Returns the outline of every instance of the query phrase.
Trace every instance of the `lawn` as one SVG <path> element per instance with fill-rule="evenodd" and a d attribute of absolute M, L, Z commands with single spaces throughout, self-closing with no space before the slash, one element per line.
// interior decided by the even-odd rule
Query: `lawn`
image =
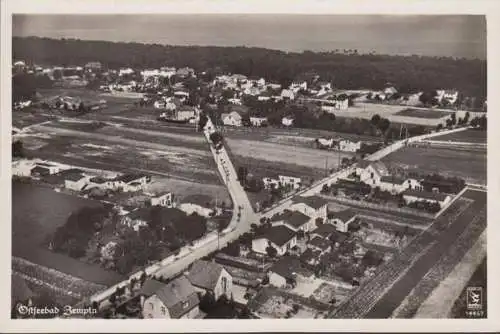
<path fill-rule="evenodd" d="M 487 131 L 482 131 L 474 129 L 466 129 L 468 130 L 447 134 L 443 135 L 432 138 L 433 140 L 442 141 L 462 142 L 479 143 L 487 143 Z"/>
<path fill-rule="evenodd" d="M 400 116 L 404 116 L 420 118 L 425 118 L 438 119 L 446 117 L 451 115 L 453 113 L 451 112 L 439 110 L 425 109 L 420 109 L 408 108 L 395 113 L 394 115 Z"/>
<path fill-rule="evenodd" d="M 415 170 L 426 173 L 438 173 L 444 176 L 453 176 L 463 178 L 469 183 L 486 184 L 487 172 L 487 156 L 485 151 L 458 149 L 451 148 L 421 147 L 405 147 L 383 158 L 382 161 L 393 167 L 400 167 L 404 169 L 408 169 Z"/>

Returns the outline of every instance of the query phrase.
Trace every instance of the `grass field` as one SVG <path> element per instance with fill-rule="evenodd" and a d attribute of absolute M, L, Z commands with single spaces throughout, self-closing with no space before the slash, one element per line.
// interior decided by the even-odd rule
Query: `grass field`
<path fill-rule="evenodd" d="M 473 129 L 469 129 L 464 131 L 452 133 L 441 136 L 434 137 L 433 140 L 442 141 L 448 141 L 478 143 L 487 143 L 487 131 L 481 131 Z"/>
<path fill-rule="evenodd" d="M 392 167 L 399 167 L 405 169 L 412 169 L 427 173 L 438 173 L 442 175 L 460 177 L 464 179 L 469 183 L 486 184 L 487 174 L 487 156 L 485 151 L 445 148 L 428 147 L 424 148 L 420 147 L 405 147 L 383 158 L 382 161 L 388 164 Z"/>
<path fill-rule="evenodd" d="M 441 110 L 423 109 L 407 108 L 396 113 L 393 115 L 402 116 L 406 116 L 410 117 L 423 118 L 438 119 L 450 116 L 452 112 L 443 111 Z"/>

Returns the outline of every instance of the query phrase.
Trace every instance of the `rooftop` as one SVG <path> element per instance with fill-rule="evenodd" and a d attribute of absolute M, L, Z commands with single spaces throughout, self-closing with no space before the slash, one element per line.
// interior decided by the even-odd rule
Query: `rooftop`
<path fill-rule="evenodd" d="M 312 273 L 304 267 L 299 258 L 291 256 L 285 256 L 276 262 L 268 271 L 273 272 L 285 278 L 291 279 L 295 278 L 295 275 L 298 274 L 308 277 L 312 275 Z"/>
<path fill-rule="evenodd" d="M 300 212 L 296 211 L 288 211 L 288 210 L 280 214 L 274 215 L 271 219 L 271 221 L 284 221 L 293 226 L 297 228 L 298 228 L 307 223 L 310 219 L 310 217 Z"/>
<path fill-rule="evenodd" d="M 328 201 L 321 197 L 315 195 L 313 196 L 306 197 L 298 196 L 295 197 L 291 200 L 295 203 L 303 203 L 315 209 L 318 209 L 327 204 L 328 204 Z"/>
<path fill-rule="evenodd" d="M 193 286 L 186 277 L 181 276 L 166 284 L 153 280 L 147 280 L 141 290 L 140 294 L 148 296 L 156 295 L 169 310 L 171 318 L 177 319 L 188 312 L 199 304 L 198 294 Z"/>
<path fill-rule="evenodd" d="M 265 238 L 272 242 L 273 243 L 279 246 L 282 246 L 292 239 L 295 235 L 295 232 L 289 228 L 283 225 L 278 225 L 280 226 L 274 226 L 266 230 L 263 235 L 258 236 L 254 239 L 260 239 Z"/>
<path fill-rule="evenodd" d="M 440 201 L 444 201 L 449 195 L 442 193 L 437 193 L 424 191 L 408 190 L 407 190 L 403 192 L 404 197 L 405 196 L 411 196 L 426 200 Z"/>
<path fill-rule="evenodd" d="M 195 286 L 205 289 L 213 290 L 216 286 L 219 278 L 224 267 L 216 262 L 211 262 L 199 260 L 194 262 L 187 275 L 187 277 L 191 283 Z"/>
<path fill-rule="evenodd" d="M 318 234 L 322 236 L 324 238 L 328 238 L 331 234 L 335 233 L 336 229 L 335 226 L 334 226 L 330 224 L 324 223 L 311 232 L 313 234 Z"/>
<path fill-rule="evenodd" d="M 329 212 L 333 217 L 341 220 L 344 222 L 346 222 L 350 220 L 355 217 L 356 217 L 356 212 L 355 212 L 351 209 L 344 209 L 346 210 L 336 211 L 331 211 Z"/>
<path fill-rule="evenodd" d="M 386 183 L 402 185 L 406 180 L 406 179 L 396 176 L 382 176 L 380 179 L 380 181 Z"/>
<path fill-rule="evenodd" d="M 118 176 L 114 179 L 117 181 L 122 181 L 126 183 L 127 183 L 138 180 L 139 179 L 147 176 L 144 174 L 125 174 L 123 175 Z"/>
<path fill-rule="evenodd" d="M 314 237 L 309 243 L 310 245 L 323 250 L 323 251 L 329 248 L 330 247 L 330 243 L 326 240 L 320 237 Z"/>

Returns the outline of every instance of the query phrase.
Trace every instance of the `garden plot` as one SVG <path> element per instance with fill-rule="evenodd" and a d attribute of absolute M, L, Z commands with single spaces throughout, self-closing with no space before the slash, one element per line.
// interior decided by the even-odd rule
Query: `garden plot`
<path fill-rule="evenodd" d="M 224 186 L 221 185 L 201 183 L 184 180 L 161 177 L 155 177 L 150 184 L 147 185 L 146 192 L 159 193 L 172 192 L 176 198 L 180 198 L 180 202 L 184 198 L 191 195 L 204 195 L 213 198 L 217 198 L 219 202 L 231 203 L 231 199 L 227 190 Z"/>
<path fill-rule="evenodd" d="M 330 303 L 334 298 L 336 304 L 343 302 L 347 298 L 348 298 L 353 291 L 352 288 L 353 287 L 349 288 L 324 282 L 313 292 L 312 297 L 316 300 L 325 303 Z"/>
<path fill-rule="evenodd" d="M 311 319 L 316 317 L 318 311 L 310 307 L 300 304 L 300 301 L 294 301 L 293 299 L 289 298 L 279 295 L 272 295 L 266 300 L 256 312 L 256 313 L 265 318 L 300 318 L 304 319 L 307 318 Z"/>
<path fill-rule="evenodd" d="M 400 237 L 393 233 L 378 229 L 370 228 L 364 228 L 358 233 L 364 235 L 364 242 L 368 244 L 372 244 L 390 248 L 401 248 L 407 245 L 409 241 L 409 237 L 405 236 Z"/>

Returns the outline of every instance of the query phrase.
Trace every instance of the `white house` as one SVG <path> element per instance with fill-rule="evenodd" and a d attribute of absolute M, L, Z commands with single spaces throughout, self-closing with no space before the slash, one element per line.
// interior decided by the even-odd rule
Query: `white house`
<path fill-rule="evenodd" d="M 134 70 L 130 68 L 123 68 L 119 70 L 119 74 L 118 74 L 120 77 L 126 75 L 130 75 L 134 73 Z"/>
<path fill-rule="evenodd" d="M 356 152 L 361 148 L 362 143 L 361 141 L 355 142 L 347 139 L 343 139 L 338 142 L 338 149 L 341 151 L 347 152 L 351 152 L 355 153 Z"/>
<path fill-rule="evenodd" d="M 169 283 L 165 284 L 155 280 L 146 280 L 139 293 L 140 297 L 140 301 L 142 308 L 142 314 L 144 319 L 196 319 L 199 315 L 199 297 L 197 291 L 185 276 L 180 276 Z"/>
<path fill-rule="evenodd" d="M 232 290 L 233 282 L 232 277 L 226 269 L 222 265 L 215 262 L 212 262 L 197 260 L 193 264 L 189 269 L 186 276 L 190 282 L 201 295 L 204 295 L 209 292 L 214 298 L 216 300 L 223 296 L 230 300 L 232 296 Z"/>
<path fill-rule="evenodd" d="M 140 174 L 125 174 L 115 178 L 114 180 L 117 187 L 121 187 L 124 192 L 131 192 L 138 191 L 144 188 L 151 180 L 151 176 Z"/>
<path fill-rule="evenodd" d="M 301 262 L 298 258 L 290 256 L 286 256 L 279 260 L 270 268 L 268 273 L 269 281 L 271 285 L 279 288 L 292 287 L 297 283 L 311 281 L 314 277 L 314 273 L 303 266 Z"/>
<path fill-rule="evenodd" d="M 242 105 L 242 103 L 241 99 L 237 98 L 232 98 L 228 99 L 228 102 L 235 105 Z"/>
<path fill-rule="evenodd" d="M 280 184 L 283 186 L 289 186 L 293 189 L 299 189 L 301 185 L 301 178 L 289 176 L 280 175 L 278 176 Z"/>
<path fill-rule="evenodd" d="M 151 204 L 153 206 L 159 206 L 171 208 L 174 206 L 173 200 L 173 196 L 171 192 L 167 192 L 167 193 L 155 195 L 150 198 Z"/>
<path fill-rule="evenodd" d="M 194 213 L 196 213 L 201 216 L 205 217 L 209 217 L 210 215 L 213 211 L 213 209 L 204 207 L 204 206 L 198 204 L 192 203 L 183 203 L 179 204 L 178 208 L 183 211 L 187 214 L 190 215 Z"/>
<path fill-rule="evenodd" d="M 80 173 L 71 173 L 65 177 L 65 188 L 75 191 L 81 191 L 87 184 L 88 178 L 82 174 Z"/>
<path fill-rule="evenodd" d="M 351 209 L 347 209 L 343 210 L 334 212 L 330 212 L 330 218 L 328 219 L 328 223 L 334 225 L 339 232 L 348 232 L 349 224 L 350 224 L 356 220 L 357 216 L 357 214 Z"/>
<path fill-rule="evenodd" d="M 277 188 L 279 185 L 280 181 L 277 179 L 266 177 L 263 179 L 264 188 L 268 190 L 273 188 Z"/>
<path fill-rule="evenodd" d="M 287 116 L 282 118 L 282 125 L 283 125 L 288 127 L 293 125 L 294 121 L 295 120 L 291 117 Z"/>
<path fill-rule="evenodd" d="M 268 83 L 267 86 L 268 88 L 277 90 L 280 89 L 281 89 L 281 84 L 273 83 Z"/>
<path fill-rule="evenodd" d="M 97 188 L 105 190 L 106 189 L 112 190 L 116 190 L 122 186 L 122 183 L 118 180 L 116 178 L 112 179 L 105 178 L 97 176 L 90 179 L 88 183 L 89 184 L 89 188 Z"/>
<path fill-rule="evenodd" d="M 259 100 L 257 101 L 267 101 L 271 99 L 271 97 L 269 96 L 259 95 L 257 99 Z"/>
<path fill-rule="evenodd" d="M 297 211 L 293 211 L 285 210 L 283 213 L 274 215 L 271 219 L 272 226 L 278 226 L 283 225 L 289 228 L 295 232 L 297 232 L 300 230 L 307 232 L 312 231 L 316 226 L 315 220 L 312 218 L 302 213 Z"/>
<path fill-rule="evenodd" d="M 137 232 L 139 231 L 141 227 L 145 227 L 148 226 L 148 222 L 150 218 L 150 210 L 147 208 L 140 208 L 142 209 L 137 209 L 131 212 L 122 218 L 121 223 L 123 225 L 125 225 Z"/>
<path fill-rule="evenodd" d="M 296 93 L 301 90 L 307 90 L 307 88 L 308 86 L 306 81 L 302 81 L 304 82 L 292 82 L 292 83 L 289 87 L 289 89 Z"/>
<path fill-rule="evenodd" d="M 255 237 L 252 241 L 252 251 L 262 254 L 267 254 L 267 248 L 270 246 L 276 249 L 278 256 L 282 256 L 288 251 L 292 249 L 297 243 L 297 238 L 295 232 L 289 228 L 283 225 L 278 225 L 270 228 L 262 235 Z"/>
<path fill-rule="evenodd" d="M 442 193 L 437 193 L 424 191 L 410 190 L 406 190 L 403 194 L 403 198 L 408 204 L 414 202 L 419 201 L 436 202 L 442 207 L 450 202 L 452 197 L 450 195 Z"/>
<path fill-rule="evenodd" d="M 295 100 L 295 95 L 293 91 L 291 90 L 283 89 L 280 95 L 283 99 Z"/>
<path fill-rule="evenodd" d="M 239 127 L 242 126 L 242 118 L 239 113 L 235 112 L 237 111 L 233 111 L 230 113 L 225 113 L 221 114 L 221 118 L 224 125 L 231 126 L 235 126 Z"/>
<path fill-rule="evenodd" d="M 381 190 L 390 192 L 394 194 L 398 194 L 408 189 L 418 190 L 422 190 L 423 188 L 419 181 L 414 179 L 406 179 L 394 176 L 381 176 L 379 186 Z"/>
<path fill-rule="evenodd" d="M 326 219 L 327 215 L 327 207 L 328 201 L 327 201 L 321 197 L 315 195 L 307 197 L 297 196 L 292 199 L 292 203 L 289 208 L 291 210 L 296 210 L 314 219 L 319 218 Z"/>
<path fill-rule="evenodd" d="M 356 170 L 356 174 L 360 177 L 360 181 L 364 182 L 373 187 L 379 186 L 381 177 L 384 176 L 388 176 L 389 172 L 387 168 L 383 162 L 379 161 L 374 162 L 370 162 L 363 160 L 358 163 Z"/>
<path fill-rule="evenodd" d="M 250 117 L 250 124 L 251 122 L 252 126 L 259 127 L 264 126 L 262 125 L 267 124 L 267 117 Z"/>
<path fill-rule="evenodd" d="M 41 167 L 47 170 L 49 175 L 51 175 L 59 173 L 60 169 L 60 167 L 59 166 L 48 163 L 41 162 L 36 164 L 37 167 Z"/>
<path fill-rule="evenodd" d="M 449 103 L 453 105 L 457 100 L 458 98 L 458 91 L 454 90 L 436 90 L 437 96 L 436 94 L 436 98 L 440 103 L 444 100 L 447 100 Z"/>

